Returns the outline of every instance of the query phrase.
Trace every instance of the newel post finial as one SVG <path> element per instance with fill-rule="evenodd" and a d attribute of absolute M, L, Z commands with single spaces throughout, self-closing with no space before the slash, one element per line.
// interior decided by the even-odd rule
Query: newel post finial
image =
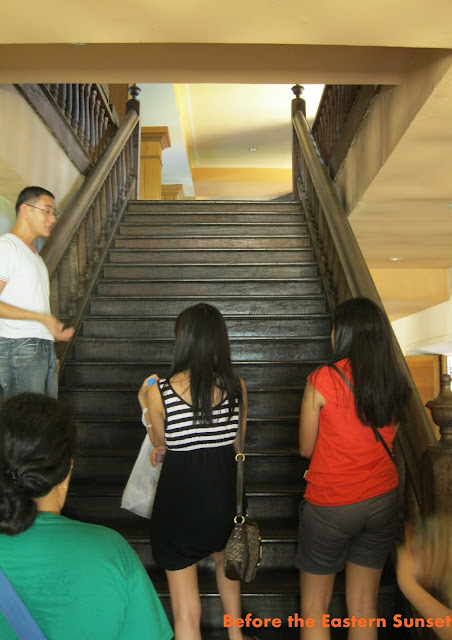
<path fill-rule="evenodd" d="M 449 489 L 452 475 L 452 406 L 451 375 L 443 374 L 440 379 L 441 390 L 438 396 L 425 405 L 430 409 L 434 422 L 440 427 L 440 440 L 427 448 L 423 455 L 424 510 L 426 515 L 433 512 L 452 512 L 452 494 Z"/>
<path fill-rule="evenodd" d="M 296 98 L 300 98 L 300 97 L 304 91 L 304 86 L 303 86 L 299 84 L 295 84 L 292 88 L 291 86 L 291 90 L 294 94 Z"/>
<path fill-rule="evenodd" d="M 135 82 L 131 87 L 128 88 L 128 90 L 132 98 L 133 99 L 137 99 L 139 94 L 140 94 L 141 90 L 136 84 Z"/>

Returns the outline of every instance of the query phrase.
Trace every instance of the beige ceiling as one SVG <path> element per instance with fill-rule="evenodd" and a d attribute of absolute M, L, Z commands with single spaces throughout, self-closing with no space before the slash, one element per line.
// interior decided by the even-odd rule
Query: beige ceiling
<path fill-rule="evenodd" d="M 131 0 L 124 2 L 81 0 L 68 7 L 68 3 L 57 0 L 23 0 L 19 3 L 9 2 L 3 4 L 0 37 L 0 43 L 178 43 L 207 43 L 298 44 L 395 47 L 434 47 L 447 48 L 452 46 L 450 2 L 445 0 L 344 0 L 339 3 L 335 0 L 286 0 L 281 3 L 270 0 L 199 0 L 195 3 L 184 0 Z"/>
<path fill-rule="evenodd" d="M 204 190 L 204 197 L 232 197 L 245 183 L 244 170 L 250 179 L 259 168 L 264 182 L 281 193 L 288 182 L 288 167 L 278 137 L 284 138 L 285 125 L 270 114 L 263 116 L 268 105 L 265 93 L 255 109 L 250 107 L 250 89 L 243 87 L 242 97 L 238 89 L 199 87 L 195 83 L 236 84 L 348 83 L 404 86 L 408 77 L 424 88 L 424 94 L 412 108 L 406 131 L 390 125 L 373 132 L 383 138 L 380 161 L 368 181 L 358 178 L 349 181 L 344 197 L 351 215 L 351 221 L 370 266 L 377 271 L 383 289 L 391 282 L 386 273 L 417 270 L 417 282 L 425 282 L 417 302 L 385 289 L 395 317 L 427 307 L 447 295 L 443 270 L 452 265 L 452 190 L 451 186 L 452 164 L 452 92 L 450 71 L 432 80 L 412 69 L 428 70 L 429 58 L 445 56 L 452 47 L 452 1 L 446 0 L 317 0 L 276 2 L 272 0 L 198 0 L 195 5 L 184 0 L 131 0 L 127 3 L 80 0 L 69 7 L 60 0 L 24 0 L 19 3 L 3 3 L 0 30 L 0 82 L 150 82 L 190 84 L 192 104 L 192 136 L 196 143 L 197 162 L 192 162 L 193 177 Z M 442 286 L 433 287 L 431 278 L 421 278 L 418 271 L 428 269 L 437 274 Z M 251 197 L 259 197 L 259 179 L 249 181 Z M 259 146 L 262 152 L 250 158 L 248 146 Z M 232 103 L 243 107 L 233 112 L 225 107 Z M 403 257 L 403 261 L 391 264 L 390 257 Z M 189 155 L 194 153 L 193 144 L 188 144 Z"/>

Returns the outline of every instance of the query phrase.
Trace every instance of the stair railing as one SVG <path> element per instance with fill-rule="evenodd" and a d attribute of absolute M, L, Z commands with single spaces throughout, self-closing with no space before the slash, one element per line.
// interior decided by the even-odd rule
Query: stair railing
<path fill-rule="evenodd" d="M 325 85 L 316 116 L 311 129 L 315 141 L 332 179 L 335 177 L 364 121 L 366 114 L 369 110 L 380 89 L 379 85 Z"/>
<path fill-rule="evenodd" d="M 129 198 L 135 199 L 137 195 L 139 160 L 139 102 L 136 98 L 140 90 L 134 85 L 131 89 L 132 99 L 128 101 L 126 117 L 100 159 L 88 175 L 84 183 L 58 222 L 51 236 L 43 247 L 41 254 L 48 268 L 50 280 L 50 297 L 52 313 L 70 326 L 78 327 L 102 266 L 106 254 Z M 58 343 L 58 355 L 62 365 L 70 347 L 70 343 Z"/>
<path fill-rule="evenodd" d="M 116 113 L 112 111 L 101 84 L 21 84 L 15 85 L 17 89 L 25 98 L 52 132 L 69 157 L 84 175 L 100 157 L 102 153 L 118 130 L 119 120 Z"/>
<path fill-rule="evenodd" d="M 370 298 L 384 309 L 356 239 L 306 120 L 300 105 L 301 98 L 297 97 L 293 102 L 297 104 L 293 118 L 296 143 L 293 155 L 297 157 L 298 172 L 295 176 L 299 195 L 306 217 L 330 307 L 333 312 L 336 305 L 346 299 L 359 296 Z M 398 360 L 413 391 L 410 406 L 410 419 L 399 427 L 395 450 L 406 513 L 416 517 L 423 508 L 421 466 L 422 454 L 435 440 L 426 412 L 415 387 L 401 350 L 394 335 Z"/>

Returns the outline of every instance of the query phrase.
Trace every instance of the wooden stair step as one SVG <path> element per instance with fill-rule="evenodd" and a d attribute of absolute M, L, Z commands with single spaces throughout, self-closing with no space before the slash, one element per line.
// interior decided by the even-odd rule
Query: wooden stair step
<path fill-rule="evenodd" d="M 197 263 L 201 262 L 205 264 L 222 262 L 236 264 L 259 262 L 264 264 L 277 262 L 283 264 L 297 262 L 312 262 L 314 258 L 314 252 L 312 247 L 308 247 L 261 248 L 254 247 L 242 248 L 235 247 L 227 249 L 213 248 L 187 248 L 183 249 L 174 247 L 163 249 L 155 249 L 151 251 L 141 248 L 111 248 L 108 257 L 109 263 L 141 263 L 158 264 Z"/>
<path fill-rule="evenodd" d="M 60 384 L 61 387 L 93 386 L 124 387 L 122 386 L 134 387 L 137 391 L 145 378 L 155 372 L 162 378 L 167 376 L 171 366 L 169 361 L 155 363 L 151 360 L 145 362 L 127 360 L 123 362 L 113 359 L 109 361 L 108 368 L 103 361 L 88 361 L 71 359 L 66 361 Z M 307 374 L 325 362 L 323 361 L 306 361 L 302 362 L 290 360 L 284 361 L 279 360 L 271 361 L 266 360 L 257 362 L 249 361 L 235 361 L 233 365 L 235 373 L 245 380 L 248 388 L 268 385 L 273 382 L 279 386 L 303 388 Z"/>
<path fill-rule="evenodd" d="M 305 223 L 305 215 L 300 210 L 296 211 L 276 212 L 268 211 L 232 212 L 226 213 L 215 211 L 197 211 L 186 212 L 154 210 L 149 209 L 140 211 L 126 210 L 123 219 L 123 224 L 153 224 L 157 223 L 182 224 L 189 222 L 192 224 L 200 223 L 201 224 L 209 223 L 214 224 L 228 222 L 235 224 L 250 223 L 256 224 L 275 223 Z"/>
<path fill-rule="evenodd" d="M 282 338 L 234 338 L 230 339 L 231 353 L 233 361 L 248 360 L 252 358 L 265 361 L 272 358 L 285 360 L 294 359 L 325 360 L 330 354 L 330 336 L 310 336 L 302 339 L 297 339 L 292 337 Z M 74 349 L 74 357 L 86 360 L 90 359 L 107 361 L 112 358 L 116 360 L 125 359 L 125 360 L 134 359 L 148 362 L 152 361 L 156 362 L 161 361 L 167 362 L 172 352 L 173 340 L 158 338 L 152 340 L 143 338 L 136 339 L 126 338 L 105 339 L 80 337 L 75 340 Z"/>
<path fill-rule="evenodd" d="M 103 268 L 103 278 L 132 280 L 146 278 L 154 280 L 171 279 L 175 277 L 182 279 L 217 278 L 221 277 L 229 279 L 278 277 L 284 279 L 298 278 L 318 275 L 318 267 L 316 262 L 295 262 L 286 264 L 276 263 L 261 264 L 257 263 L 229 264 L 223 263 L 198 264 L 194 263 L 186 263 L 174 265 L 163 264 L 133 263 L 115 263 L 105 264 Z"/>
<path fill-rule="evenodd" d="M 288 237 L 275 235 L 263 236 L 252 238 L 248 238 L 241 236 L 231 236 L 227 237 L 217 236 L 205 236 L 201 237 L 195 236 L 188 237 L 170 236 L 161 236 L 157 238 L 148 238 L 140 236 L 134 237 L 129 237 L 117 236 L 113 239 L 113 247 L 117 248 L 150 249 L 181 248 L 179 249 L 219 249 L 242 248 L 246 249 L 251 247 L 256 248 L 280 248 L 284 247 L 293 248 L 309 247 L 311 243 L 309 234 L 299 234 Z"/>
<path fill-rule="evenodd" d="M 65 514 L 76 519 L 97 524 L 115 523 L 114 529 L 128 523 L 132 525 L 139 517 L 120 507 L 121 496 L 125 486 L 125 482 L 114 482 L 114 478 L 109 478 L 107 482 L 97 477 L 95 483 L 91 478 L 75 478 L 71 483 L 66 507 Z M 248 503 L 248 513 L 251 518 L 258 520 L 260 524 L 279 520 L 297 523 L 300 502 L 305 486 L 301 480 L 299 486 L 290 485 L 270 486 L 261 483 L 257 486 L 247 486 L 246 491 Z"/>
<path fill-rule="evenodd" d="M 118 450 L 126 451 L 128 450 L 137 452 L 146 434 L 138 414 L 134 416 L 106 416 L 78 415 L 77 420 L 79 432 L 79 452 L 84 453 L 90 450 L 109 448 L 113 441 Z M 286 416 L 281 417 L 265 416 L 249 417 L 246 442 L 246 451 L 254 451 L 262 448 L 280 450 L 287 448 L 297 449 L 298 443 L 298 416 Z"/>
<path fill-rule="evenodd" d="M 277 295 L 283 286 L 287 295 L 319 294 L 323 292 L 319 276 L 294 279 L 288 281 L 274 278 L 270 279 L 246 280 L 242 279 L 234 280 L 225 279 L 185 280 L 162 280 L 148 279 L 127 281 L 103 279 L 97 282 L 96 293 L 101 296 L 127 295 L 132 296 L 149 296 L 166 294 L 170 297 L 197 295 L 210 296 L 221 295 L 250 296 Z"/>
<path fill-rule="evenodd" d="M 94 295 L 91 299 L 88 310 L 88 314 L 122 316 L 163 315 L 178 315 L 183 309 L 201 302 L 207 302 L 215 306 L 225 315 L 230 314 L 253 316 L 258 315 L 269 315 L 273 314 L 279 316 L 287 313 L 292 314 L 321 313 L 325 312 L 327 307 L 326 298 L 323 294 L 312 294 L 293 296 L 284 296 L 280 295 L 254 296 L 245 297 L 229 295 L 201 296 L 195 295 L 173 298 L 161 296 L 144 297 L 110 296 L 102 296 Z"/>
<path fill-rule="evenodd" d="M 330 315 L 326 314 L 308 314 L 288 317 L 284 316 L 255 316 L 251 318 L 244 316 L 226 317 L 229 337 L 250 336 L 277 336 L 281 334 L 296 337 L 302 335 L 306 336 L 323 334 L 329 334 L 331 330 L 331 324 Z M 170 338 L 174 336 L 175 315 L 171 316 L 120 318 L 106 318 L 102 316 L 90 315 L 84 319 L 81 331 L 83 337 L 101 337 L 110 338 L 135 337 Z"/>
<path fill-rule="evenodd" d="M 209 201 L 169 201 L 165 202 L 159 201 L 129 200 L 127 208 L 127 212 L 146 212 L 151 211 L 155 213 L 161 212 L 171 216 L 171 213 L 206 213 L 210 215 L 213 212 L 226 216 L 234 214 L 253 213 L 263 213 L 268 212 L 274 215 L 280 213 L 293 213 L 297 215 L 301 214 L 301 201 L 283 202 L 265 201 L 261 202 L 241 200 L 227 201 L 216 200 L 215 202 Z"/>
<path fill-rule="evenodd" d="M 241 222 L 237 220 L 230 222 L 218 221 L 214 222 L 196 221 L 189 219 L 183 222 L 166 220 L 147 222 L 142 221 L 136 222 L 126 218 L 119 227 L 119 236 L 134 236 L 157 237 L 161 236 L 186 237 L 219 236 L 223 237 L 240 235 L 255 237 L 265 235 L 291 236 L 300 234 L 307 235 L 307 226 L 305 222 L 299 220 L 291 222 Z"/>
<path fill-rule="evenodd" d="M 101 406 L 103 416 L 118 415 L 135 417 L 140 420 L 136 388 L 125 388 L 117 389 L 86 387 L 88 388 L 78 387 L 73 389 L 65 388 L 60 389 L 60 398 L 69 403 L 79 416 L 92 414 Z M 248 390 L 248 416 L 267 415 L 272 416 L 281 413 L 293 415 L 299 414 L 303 390 L 298 388 L 269 387 L 267 388 L 252 388 Z"/>

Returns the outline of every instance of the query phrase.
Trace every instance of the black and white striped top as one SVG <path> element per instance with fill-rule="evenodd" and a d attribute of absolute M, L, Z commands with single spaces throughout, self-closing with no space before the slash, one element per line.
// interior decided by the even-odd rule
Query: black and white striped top
<path fill-rule="evenodd" d="M 175 451 L 188 451 L 205 448 L 213 448 L 227 446 L 234 442 L 238 428 L 239 404 L 237 400 L 231 419 L 228 421 L 229 403 L 227 399 L 212 408 L 212 424 L 194 424 L 194 415 L 192 406 L 180 397 L 174 390 L 168 380 L 162 379 L 159 384 L 166 415 L 165 428 L 165 434 L 167 449 Z"/>

